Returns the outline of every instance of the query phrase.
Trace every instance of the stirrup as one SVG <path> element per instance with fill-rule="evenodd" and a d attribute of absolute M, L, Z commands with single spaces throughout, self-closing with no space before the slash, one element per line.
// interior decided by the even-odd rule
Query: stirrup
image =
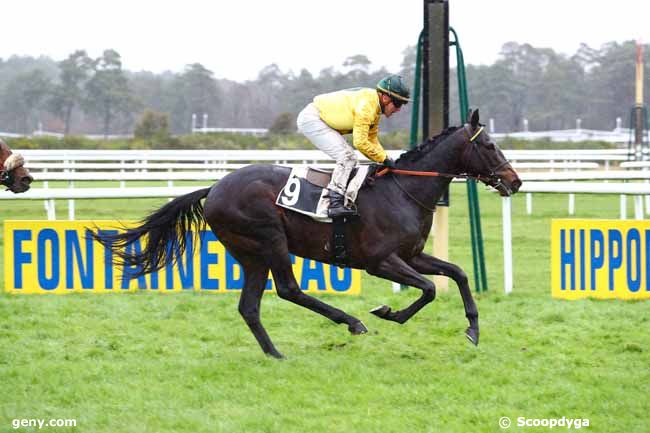
<path fill-rule="evenodd" d="M 348 207 L 342 206 L 338 206 L 340 207 L 329 208 L 328 211 L 328 217 L 333 218 L 344 217 L 348 217 L 357 215 L 357 213 L 356 209 L 346 208 Z"/>
<path fill-rule="evenodd" d="M 330 189 L 329 191 L 330 204 L 328 210 L 328 217 L 332 218 L 343 217 L 349 217 L 357 215 L 356 205 L 353 209 L 345 206 L 345 196 L 336 192 Z"/>

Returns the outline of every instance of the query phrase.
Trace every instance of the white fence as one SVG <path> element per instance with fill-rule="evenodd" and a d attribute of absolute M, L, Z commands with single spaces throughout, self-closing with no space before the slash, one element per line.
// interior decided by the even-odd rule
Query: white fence
<path fill-rule="evenodd" d="M 68 188 L 34 188 L 26 193 L 15 195 L 8 192 L 0 192 L 0 200 L 45 200 L 49 219 L 56 219 L 54 200 L 70 199 L 69 218 L 74 219 L 74 199 L 176 197 L 197 189 L 203 186 L 172 187 L 174 181 L 198 181 L 206 187 L 229 172 L 253 162 L 273 163 L 291 166 L 308 164 L 323 167 L 332 167 L 332 161 L 319 150 L 157 150 L 18 150 L 25 158 L 36 179 L 46 184 L 50 181 L 68 181 Z M 619 194 L 621 198 L 621 218 L 626 219 L 627 195 L 635 196 L 635 219 L 643 218 L 643 197 L 646 197 L 646 208 L 650 210 L 650 162 L 628 162 L 626 149 L 608 149 L 586 150 L 567 149 L 563 150 L 518 150 L 504 152 L 517 170 L 533 170 L 520 173 L 524 183 L 520 191 L 527 195 L 527 211 L 532 212 L 532 193 L 569 194 L 569 214 L 574 214 L 573 194 Z M 511 198 L 503 198 L 504 287 L 508 294 L 512 289 Z M 120 181 L 120 188 L 74 188 L 74 181 L 100 181 Z M 138 180 L 167 181 L 167 187 L 126 188 L 124 182 Z M 389 151 L 393 158 L 397 158 L 402 151 Z M 596 179 L 602 182 L 573 182 Z M 613 165 L 627 170 L 612 170 Z M 359 154 L 360 162 L 368 161 Z"/>
<path fill-rule="evenodd" d="M 555 142 L 570 142 L 593 141 L 602 141 L 612 143 L 627 143 L 634 138 L 634 133 L 630 129 L 622 128 L 617 128 L 611 131 L 605 130 L 575 129 L 540 131 L 529 131 L 502 133 L 490 133 L 490 136 L 497 140 L 508 137 L 523 140 L 529 140 L 548 139 Z"/>
<path fill-rule="evenodd" d="M 279 163 L 296 162 L 311 163 L 315 161 L 326 162 L 332 162 L 321 150 L 80 150 L 34 149 L 14 150 L 24 155 L 28 162 L 39 162 L 48 161 L 63 162 L 118 161 L 143 162 L 161 162 L 166 161 L 185 162 L 192 161 L 196 162 L 255 161 L 266 162 L 273 161 Z M 562 161 L 571 162 L 601 162 L 628 161 L 628 149 L 550 149 L 548 150 L 505 150 L 504 155 L 513 162 L 531 162 L 535 161 L 556 162 Z M 390 157 L 398 157 L 402 150 L 389 150 Z M 358 153 L 360 161 L 368 161 L 365 157 Z"/>
<path fill-rule="evenodd" d="M 289 166 L 310 165 L 328 168 L 333 167 L 332 160 L 319 150 L 94 150 L 16 150 L 25 156 L 27 163 L 36 180 L 44 181 L 44 187 L 48 188 L 48 181 L 67 181 L 70 189 L 75 188 L 74 181 L 89 181 L 110 180 L 119 181 L 121 189 L 125 187 L 127 181 L 145 180 L 156 181 L 167 181 L 167 186 L 172 187 L 174 181 L 193 180 L 214 182 L 229 172 L 254 162 L 273 163 Z M 577 180 L 596 179 L 609 181 L 615 180 L 649 179 L 646 171 L 624 171 L 610 170 L 614 164 L 620 167 L 649 167 L 649 162 L 628 162 L 626 149 L 558 149 L 554 150 L 512 150 L 504 152 L 515 168 L 521 171 L 524 181 Z M 60 196 L 48 198 L 46 209 L 50 218 L 55 218 L 54 199 Z M 574 194 L 569 193 L 569 215 L 574 215 L 575 203 Z M 74 219 L 74 193 L 70 193 L 69 218 Z M 35 195 L 11 196 L 0 193 L 0 199 L 25 199 Z M 532 214 L 532 194 L 526 193 L 527 212 Z M 393 150 L 388 153 L 395 158 L 402 152 Z M 366 158 L 358 154 L 360 161 L 369 162 Z M 529 174 L 526 170 L 535 171 Z"/>
<path fill-rule="evenodd" d="M 601 183 L 565 182 L 529 182 L 522 185 L 520 192 L 528 193 L 573 194 L 577 193 L 586 194 L 619 194 L 625 197 L 632 194 L 635 198 L 635 219 L 643 219 L 643 196 L 650 196 L 650 183 Z M 503 255 L 504 259 L 504 291 L 509 294 L 513 288 L 512 244 L 511 197 L 502 197 L 502 204 Z M 620 215 L 624 220 L 623 209 Z M 624 202 L 620 201 L 622 208 Z"/>
<path fill-rule="evenodd" d="M 527 131 L 500 133 L 489 132 L 494 139 L 500 139 L 508 137 L 523 140 L 530 140 L 547 139 L 556 142 L 602 141 L 612 143 L 627 144 L 630 140 L 634 138 L 634 132 L 629 129 L 620 127 L 620 120 L 614 130 L 593 130 L 580 128 L 578 124 L 576 129 L 537 131 Z M 192 133 L 233 133 L 247 135 L 263 136 L 268 134 L 268 129 L 262 128 L 227 128 L 207 127 L 207 119 L 203 119 L 203 127 L 198 127 L 194 118 L 192 124 Z M 0 131 L 0 137 L 48 136 L 63 138 L 64 134 L 50 131 L 37 130 L 29 134 L 23 134 L 4 132 Z M 132 138 L 133 136 L 128 134 L 118 135 L 112 135 L 92 134 L 83 136 L 92 139 L 117 139 Z"/>

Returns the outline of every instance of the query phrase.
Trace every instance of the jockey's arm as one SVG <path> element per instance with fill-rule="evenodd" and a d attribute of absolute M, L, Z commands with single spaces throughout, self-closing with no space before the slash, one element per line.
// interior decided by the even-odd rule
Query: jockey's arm
<path fill-rule="evenodd" d="M 371 117 L 372 113 L 364 113 L 357 113 L 354 124 L 353 133 L 353 146 L 357 149 L 364 155 L 371 160 L 375 162 L 381 163 L 385 160 L 387 155 L 378 139 L 378 130 L 379 118 Z"/>

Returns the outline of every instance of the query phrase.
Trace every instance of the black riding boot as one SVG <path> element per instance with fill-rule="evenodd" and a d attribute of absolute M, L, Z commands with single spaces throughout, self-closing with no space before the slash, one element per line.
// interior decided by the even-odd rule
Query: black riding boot
<path fill-rule="evenodd" d="M 344 196 L 331 190 L 329 192 L 330 204 L 328 210 L 328 217 L 333 218 L 344 216 L 346 217 L 356 215 L 355 210 L 348 208 L 344 206 Z"/>

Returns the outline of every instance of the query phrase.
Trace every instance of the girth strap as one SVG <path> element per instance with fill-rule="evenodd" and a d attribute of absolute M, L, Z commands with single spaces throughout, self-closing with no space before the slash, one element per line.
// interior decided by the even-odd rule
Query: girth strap
<path fill-rule="evenodd" d="M 333 246 L 333 258 L 332 263 L 337 266 L 343 268 L 347 266 L 348 262 L 347 248 L 346 244 L 345 229 L 346 216 L 341 216 L 332 219 L 333 229 L 333 238 L 332 242 Z"/>

